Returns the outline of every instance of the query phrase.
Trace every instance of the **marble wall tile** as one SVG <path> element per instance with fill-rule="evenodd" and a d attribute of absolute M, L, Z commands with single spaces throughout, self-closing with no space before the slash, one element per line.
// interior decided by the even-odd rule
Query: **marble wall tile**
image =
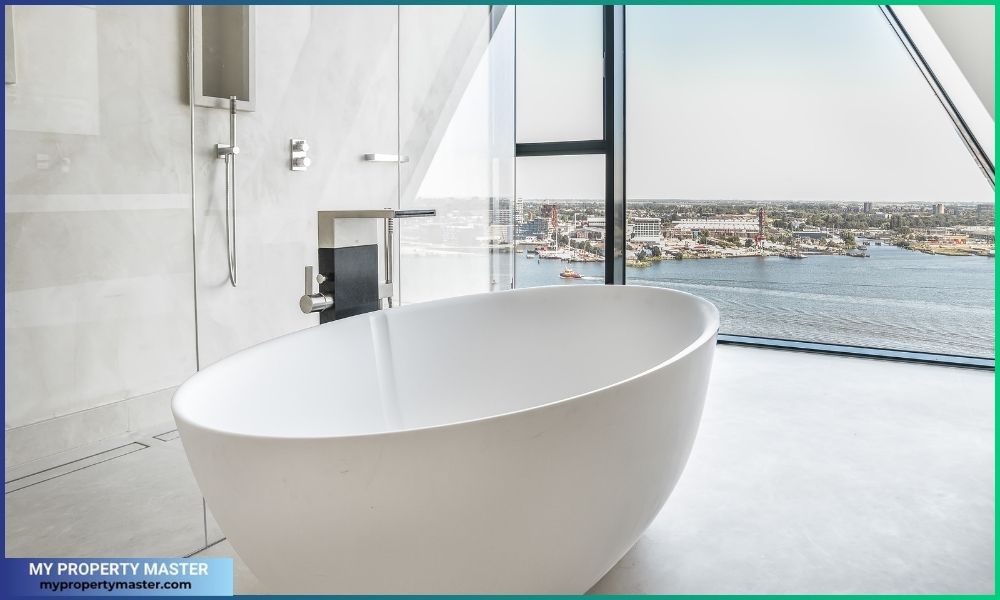
<path fill-rule="evenodd" d="M 15 12 L 16 26 L 15 44 L 19 63 L 18 83 L 5 86 L 5 186 L 8 194 L 190 194 L 190 111 L 187 98 L 187 8 L 174 6 L 106 6 L 91 8 L 56 6 L 22 6 Z M 73 115 L 80 125 L 65 126 L 58 99 L 75 95 L 81 87 L 95 90 L 95 108 Z M 57 43 L 49 40 L 51 23 L 82 20 L 77 14 L 89 16 L 85 24 L 63 29 Z M 32 55 L 58 65 L 83 60 L 89 67 L 69 70 L 45 66 L 33 69 Z M 31 84 L 35 80 L 44 81 L 44 91 Z M 19 108 L 29 101 L 37 105 L 29 109 Z M 28 30 L 48 33 L 29 36 Z"/>
<path fill-rule="evenodd" d="M 51 460 L 62 453 L 87 448 L 92 448 L 111 439 L 118 439 L 127 434 L 135 435 L 142 434 L 156 435 L 175 428 L 170 403 L 176 386 L 151 393 L 14 428 L 5 429 L 5 468 L 9 470 L 42 460 Z"/>
<path fill-rule="evenodd" d="M 7 213 L 6 218 L 6 351 L 6 427 L 16 427 L 177 385 L 194 371 L 194 315 L 191 265 L 190 214 L 183 211 L 86 211 L 75 213 Z"/>
<path fill-rule="evenodd" d="M 95 441 L 120 435 L 128 431 L 128 411 L 124 404 L 118 403 L 98 407 L 88 410 L 42 421 L 37 423 L 5 430 L 5 468 L 9 469 L 28 462 L 89 444 Z"/>
<path fill-rule="evenodd" d="M 15 46 L 19 67 L 17 83 L 6 86 L 5 185 L 5 351 L 5 427 L 22 457 L 37 453 L 28 425 L 56 418 L 44 442 L 64 449 L 128 429 L 129 410 L 118 402 L 175 386 L 195 371 L 195 348 L 190 146 L 191 117 L 187 99 L 187 9 L 183 7 L 86 7 L 24 6 L 15 11 Z"/>
<path fill-rule="evenodd" d="M 37 10 L 33 7 L 25 7 L 17 11 L 14 49 L 19 69 L 16 85 L 6 87 L 7 129 L 50 133 L 99 135 L 100 125 L 97 9 L 92 6 L 68 6 L 52 10 Z"/>
<path fill-rule="evenodd" d="M 138 432 L 157 429 L 154 435 L 169 431 L 175 427 L 170 405 L 176 386 L 130 399 L 125 402 L 128 413 L 128 432 Z"/>

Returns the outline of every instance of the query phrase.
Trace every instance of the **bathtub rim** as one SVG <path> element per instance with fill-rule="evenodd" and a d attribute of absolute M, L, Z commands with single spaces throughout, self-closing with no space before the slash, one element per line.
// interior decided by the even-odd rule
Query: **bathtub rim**
<path fill-rule="evenodd" d="M 182 383 L 174 392 L 171 399 L 171 411 L 176 422 L 182 421 L 187 425 L 217 434 L 242 438 L 291 441 L 348 440 L 431 431 L 506 418 L 525 413 L 551 407 L 597 394 L 628 383 L 670 366 L 693 353 L 718 336 L 720 325 L 720 312 L 714 304 L 703 297 L 684 291 L 654 286 L 630 285 L 626 286 L 606 286 L 624 289 L 637 288 L 686 297 L 708 312 L 709 322 L 695 340 L 660 363 L 626 378 L 595 389 L 541 404 L 486 416 L 438 424 L 383 431 L 375 431 L 342 435 L 297 435 L 293 436 L 264 433 L 249 433 L 205 425 L 187 415 L 183 409 L 178 410 L 178 399 L 188 384 L 216 365 L 234 358 L 243 352 L 266 345 L 316 327 L 314 326 L 291 332 L 258 343 L 238 351 L 197 372 Z M 536 290 L 567 289 L 564 285 L 549 285 L 471 294 L 409 305 L 413 307 L 425 306 L 431 303 L 457 303 L 484 296 L 494 297 L 501 294 L 531 292 Z M 372 313 L 364 313 L 347 319 L 371 318 Z M 394 310 L 405 310 L 408 306 L 401 306 Z M 336 322 L 322 324 L 333 326 Z"/>

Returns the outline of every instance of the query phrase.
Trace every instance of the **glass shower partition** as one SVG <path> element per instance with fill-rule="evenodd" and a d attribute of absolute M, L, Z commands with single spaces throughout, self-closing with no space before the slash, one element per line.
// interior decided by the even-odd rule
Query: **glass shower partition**
<path fill-rule="evenodd" d="M 515 225 L 521 217 L 520 206 L 514 195 L 514 111 L 513 60 L 514 8 L 505 6 L 401 6 L 399 20 L 400 75 L 399 88 L 400 188 L 400 209 L 436 209 L 437 217 L 401 221 L 398 230 L 398 296 L 403 304 L 474 293 L 512 288 Z"/>

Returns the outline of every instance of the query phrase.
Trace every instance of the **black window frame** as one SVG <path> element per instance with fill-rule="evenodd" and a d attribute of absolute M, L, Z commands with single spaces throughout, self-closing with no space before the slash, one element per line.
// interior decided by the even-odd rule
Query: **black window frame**
<path fill-rule="evenodd" d="M 543 142 L 515 143 L 515 158 L 531 157 L 585 155 L 603 155 L 605 160 L 605 285 L 625 285 L 625 106 L 624 72 L 625 52 L 624 45 L 625 5 L 606 5 L 602 8 L 603 56 L 603 117 L 602 139 L 582 140 L 562 140 Z"/>

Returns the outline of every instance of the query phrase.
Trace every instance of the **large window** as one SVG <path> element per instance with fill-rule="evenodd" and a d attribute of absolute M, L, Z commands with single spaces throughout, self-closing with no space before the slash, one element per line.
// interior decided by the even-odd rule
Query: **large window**
<path fill-rule="evenodd" d="M 707 7 L 629 7 L 627 17 L 627 184 L 630 238 L 627 276 L 629 283 L 677 288 L 707 297 L 720 307 L 724 333 L 975 356 L 994 356 L 993 190 L 966 149 L 942 106 L 877 7 Z"/>
<path fill-rule="evenodd" d="M 627 211 L 625 232 L 602 231 L 605 245 L 623 236 L 628 283 L 682 289 L 708 298 L 721 308 L 723 334 L 981 357 L 994 356 L 994 192 L 941 103 L 881 10 L 874 6 L 629 6 L 625 12 L 625 140 Z M 587 227 L 615 206 L 606 156 L 612 151 L 607 71 L 602 91 L 592 73 L 597 45 L 609 52 L 609 10 L 550 7 L 517 8 L 517 205 L 531 225 L 518 228 L 515 286 L 554 284 L 565 268 L 600 281 L 598 263 L 572 262 L 576 248 L 596 249 Z M 526 233 L 544 230 L 569 257 L 549 253 L 551 263 L 530 252 Z M 537 149 L 596 152 L 598 157 L 541 157 Z M 605 114 L 597 126 L 593 114 L 601 99 Z M 585 140 L 602 140 L 598 151 Z"/>

